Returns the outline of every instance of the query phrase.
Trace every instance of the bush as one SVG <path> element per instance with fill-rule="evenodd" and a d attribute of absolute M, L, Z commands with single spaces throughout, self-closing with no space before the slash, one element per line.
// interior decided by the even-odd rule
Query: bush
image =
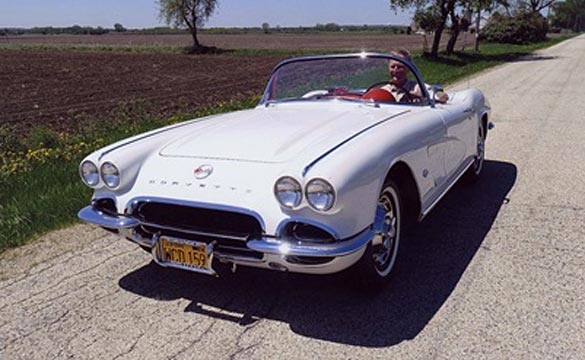
<path fill-rule="evenodd" d="M 10 126 L 6 124 L 0 124 L 0 153 L 4 152 L 13 151 L 13 152 L 20 151 L 26 149 L 26 145 L 21 141 L 21 136 L 16 132 L 15 128 Z"/>
<path fill-rule="evenodd" d="M 494 15 L 482 31 L 482 38 L 490 42 L 517 44 L 528 44 L 546 40 L 546 36 L 548 29 L 548 24 L 545 18 L 538 13 L 521 13 L 513 17 L 507 17 L 499 15 Z"/>
<path fill-rule="evenodd" d="M 47 128 L 43 127 L 34 127 L 26 139 L 26 144 L 28 149 L 51 148 L 56 148 L 61 146 L 61 142 L 59 138 L 59 134 Z"/>

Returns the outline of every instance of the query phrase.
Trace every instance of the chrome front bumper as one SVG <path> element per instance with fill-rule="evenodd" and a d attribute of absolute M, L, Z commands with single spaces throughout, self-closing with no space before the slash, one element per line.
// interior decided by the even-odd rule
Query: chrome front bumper
<path fill-rule="evenodd" d="M 262 260 L 224 254 L 216 252 L 216 258 L 223 262 L 229 262 L 242 265 L 297 272 L 322 274 L 338 272 L 352 265 L 359 260 L 368 244 L 375 235 L 375 231 L 371 227 L 350 238 L 330 243 L 307 243 L 293 242 L 271 237 L 256 238 L 245 242 L 248 249 L 265 254 Z M 106 213 L 91 205 L 84 208 L 78 213 L 78 217 L 82 220 L 117 232 L 122 236 L 144 247 L 153 248 L 156 242 L 156 237 L 146 238 L 137 234 L 134 229 L 141 225 L 140 220 L 130 216 Z M 301 264 L 289 261 L 290 257 L 328 257 L 333 258 L 331 261 L 319 264 Z"/>

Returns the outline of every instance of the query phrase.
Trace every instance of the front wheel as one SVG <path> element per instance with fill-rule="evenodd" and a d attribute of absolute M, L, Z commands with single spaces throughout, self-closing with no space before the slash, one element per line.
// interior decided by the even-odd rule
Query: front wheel
<path fill-rule="evenodd" d="M 367 287 L 379 287 L 386 284 L 391 276 L 397 257 L 401 238 L 402 224 L 402 205 L 399 188 L 393 181 L 389 180 L 385 184 L 380 194 L 377 205 L 374 226 L 375 235 L 371 242 L 367 247 L 365 253 L 356 265 L 357 274 Z"/>

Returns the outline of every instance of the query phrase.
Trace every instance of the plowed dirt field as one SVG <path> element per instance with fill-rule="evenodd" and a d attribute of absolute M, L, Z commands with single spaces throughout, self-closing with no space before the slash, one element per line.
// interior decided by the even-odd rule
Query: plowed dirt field
<path fill-rule="evenodd" d="M 0 52 L 0 124 L 10 124 L 22 131 L 38 123 L 59 130 L 68 130 L 84 113 L 88 119 L 100 119 L 123 106 L 136 107 L 149 114 L 164 116 L 179 111 L 189 111 L 216 104 L 221 101 L 247 98 L 261 93 L 272 69 L 283 58 L 276 56 L 250 56 L 220 55 L 194 56 L 175 54 L 147 54 L 61 51 L 26 51 L 9 50 Z"/>

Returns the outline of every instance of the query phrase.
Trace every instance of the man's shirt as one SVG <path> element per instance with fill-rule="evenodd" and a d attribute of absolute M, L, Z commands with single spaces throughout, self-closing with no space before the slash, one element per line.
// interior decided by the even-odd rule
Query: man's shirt
<path fill-rule="evenodd" d="M 381 87 L 381 89 L 388 91 L 393 95 L 397 102 L 403 103 L 420 102 L 422 97 L 422 92 L 417 81 L 413 80 L 408 80 L 401 86 L 397 86 L 390 83 Z"/>

